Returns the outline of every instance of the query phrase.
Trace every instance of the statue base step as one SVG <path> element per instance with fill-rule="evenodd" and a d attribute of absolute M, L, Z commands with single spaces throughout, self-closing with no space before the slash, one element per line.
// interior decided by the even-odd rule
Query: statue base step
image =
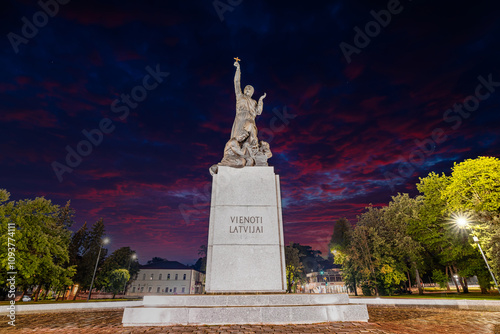
<path fill-rule="evenodd" d="M 125 308 L 122 322 L 124 326 L 158 326 L 181 325 L 215 325 L 248 324 L 305 324 L 326 322 L 357 321 L 367 322 L 369 317 L 366 305 L 349 304 L 349 298 L 347 294 L 271 294 L 269 295 L 187 295 L 165 296 L 145 296 L 142 307 Z"/>

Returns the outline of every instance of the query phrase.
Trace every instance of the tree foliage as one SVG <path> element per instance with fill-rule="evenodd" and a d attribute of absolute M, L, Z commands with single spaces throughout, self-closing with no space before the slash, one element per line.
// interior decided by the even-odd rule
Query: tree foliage
<path fill-rule="evenodd" d="M 292 292 L 292 288 L 294 285 L 295 281 L 299 279 L 300 272 L 302 268 L 299 255 L 299 249 L 295 248 L 292 244 L 285 247 L 285 258 L 286 268 L 287 288 L 287 292 Z"/>
<path fill-rule="evenodd" d="M 140 269 L 139 263 L 132 257 L 137 253 L 129 248 L 131 247 L 123 247 L 116 250 L 104 260 L 101 267 L 96 279 L 96 286 L 108 287 L 114 271 L 120 269 L 126 269 L 132 279 L 136 279 L 138 273 Z M 124 287 L 122 284 L 122 291 Z"/>
<path fill-rule="evenodd" d="M 106 285 L 107 289 L 113 293 L 113 298 L 115 298 L 115 295 L 120 292 L 123 291 L 125 285 L 129 280 L 131 276 L 130 275 L 128 270 L 126 269 L 115 269 L 109 273 L 109 276 Z"/>
<path fill-rule="evenodd" d="M 434 278 L 435 282 L 445 285 L 450 278 L 454 281 L 457 291 L 468 292 L 466 277 L 477 276 L 483 293 L 491 286 L 488 272 L 475 243 L 473 241 L 471 232 L 478 237 L 496 274 L 500 275 L 500 160 L 492 157 L 480 157 L 455 164 L 450 175 L 431 173 L 426 177 L 422 178 L 416 186 L 421 195 L 412 199 L 407 193 L 394 196 L 387 206 L 379 208 L 369 207 L 359 216 L 355 228 L 351 230 L 345 219 L 337 220 L 329 246 L 334 253 L 336 263 L 342 264 L 346 284 L 360 286 L 365 294 L 391 294 L 395 291 L 401 291 L 404 285 L 414 281 L 422 294 L 421 279 L 423 274 Z M 470 230 L 458 229 L 456 221 L 459 216 L 468 217 Z"/>
<path fill-rule="evenodd" d="M 73 283 L 71 278 L 75 273 L 75 266 L 68 266 L 69 258 L 68 251 L 71 235 L 69 228 L 73 222 L 73 212 L 69 202 L 63 207 L 54 204 L 49 200 L 42 197 L 17 201 L 9 201 L 10 194 L 4 190 L 0 190 L 0 235 L 7 236 L 9 223 L 16 227 L 12 238 L 15 250 L 15 270 L 10 270 L 7 253 L 8 249 L 8 239 L 2 237 L 0 251 L 0 282 L 3 286 L 6 282 L 6 272 L 11 271 L 17 271 L 16 283 L 18 287 L 25 289 L 37 287 L 37 295 L 41 287 L 50 288 L 62 288 Z"/>
<path fill-rule="evenodd" d="M 107 254 L 107 249 L 103 247 L 100 253 L 99 259 L 97 259 L 101 245 L 105 236 L 105 228 L 103 220 L 99 219 L 89 231 L 86 223 L 72 236 L 71 240 L 69 257 L 70 257 L 72 265 L 76 265 L 77 271 L 73 281 L 79 284 L 79 289 L 89 289 L 96 263 L 98 263 L 98 271 L 102 266 L 103 262 Z M 99 288 L 103 287 L 105 282 L 96 280 L 94 287 L 99 289 Z"/>
<path fill-rule="evenodd" d="M 147 264 L 153 264 L 155 263 L 167 261 L 167 259 L 165 258 L 157 257 L 153 257 L 152 259 L 147 261 Z"/>

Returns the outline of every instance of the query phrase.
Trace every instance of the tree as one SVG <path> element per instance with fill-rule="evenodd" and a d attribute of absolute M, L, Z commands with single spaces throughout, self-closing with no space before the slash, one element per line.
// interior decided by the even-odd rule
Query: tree
<path fill-rule="evenodd" d="M 476 159 L 469 159 L 454 165 L 449 183 L 442 193 L 442 197 L 447 201 L 449 209 L 453 211 L 461 211 L 488 212 L 500 213 L 500 159 L 492 157 L 479 157 Z"/>
<path fill-rule="evenodd" d="M 302 270 L 304 275 L 311 272 L 317 272 L 321 270 L 321 269 L 325 269 L 325 259 L 321 257 L 321 251 L 317 250 L 313 250 L 311 246 L 303 245 L 296 243 L 291 243 L 290 246 L 294 248 L 298 249 L 300 261 L 302 264 L 303 269 Z"/>
<path fill-rule="evenodd" d="M 418 267 L 420 263 L 420 254 L 422 246 L 408 234 L 409 223 L 418 217 L 418 209 L 421 204 L 421 200 L 411 198 L 406 194 L 399 194 L 391 199 L 388 206 L 381 208 L 367 207 L 365 212 L 358 217 L 358 221 L 352 233 L 343 221 L 339 226 L 339 231 L 334 233 L 330 244 L 336 253 L 338 263 L 342 263 L 345 268 L 346 273 L 345 277 L 350 280 L 349 284 L 358 284 L 366 295 L 376 294 L 390 295 L 400 289 L 402 282 L 404 283 L 409 275 L 410 267 L 415 269 L 418 278 Z"/>
<path fill-rule="evenodd" d="M 109 277 L 106 279 L 107 283 L 106 288 L 113 293 L 113 299 L 115 298 L 116 294 L 122 291 L 125 284 L 129 281 L 130 277 L 130 275 L 127 269 L 117 269 L 115 270 L 114 270 L 109 273 Z"/>
<path fill-rule="evenodd" d="M 293 244 L 289 244 L 291 245 L 285 247 L 285 260 L 286 266 L 287 288 L 287 292 L 290 293 L 292 292 L 292 288 L 295 282 L 299 278 L 299 274 L 301 269 L 301 264 L 299 256 L 299 250 L 293 247 Z"/>
<path fill-rule="evenodd" d="M 159 257 L 153 257 L 152 259 L 147 261 L 147 264 L 152 264 L 160 262 L 168 261 L 167 259 Z"/>
<path fill-rule="evenodd" d="M 448 199 L 444 194 L 453 182 L 453 178 L 444 174 L 440 175 L 431 172 L 427 177 L 421 178 L 416 188 L 423 194 L 423 205 L 420 210 L 420 219 L 414 221 L 410 232 L 415 238 L 421 242 L 427 253 L 431 255 L 436 264 L 445 268 L 445 275 L 451 278 L 458 293 L 461 285 L 463 292 L 468 292 L 467 282 L 462 277 L 474 276 L 483 277 L 485 272 L 486 268 L 472 266 L 469 264 L 480 259 L 480 255 L 478 251 L 474 249 L 469 241 L 468 233 L 458 230 L 454 221 L 450 220 L 449 214 L 452 210 Z M 484 284 L 480 287 L 484 290 L 486 287 Z M 454 276 L 459 276 L 458 281 Z M 474 267 L 474 271 L 470 270 Z"/>
<path fill-rule="evenodd" d="M 447 213 L 467 213 L 474 226 L 474 230 L 489 259 L 490 265 L 498 278 L 500 275 L 500 159 L 493 157 L 479 157 L 476 159 L 469 159 L 454 165 L 451 175 L 449 184 L 441 193 L 442 198 L 447 202 Z M 468 241 L 475 246 L 471 239 Z"/>
<path fill-rule="evenodd" d="M 197 261 L 192 267 L 193 267 L 193 269 L 203 272 L 207 271 L 206 270 L 207 252 L 207 246 L 205 245 L 201 245 L 199 249 L 198 254 L 200 257 Z"/>
<path fill-rule="evenodd" d="M 97 260 L 98 264 L 98 268 L 100 268 L 107 253 L 107 249 L 103 248 L 100 255 L 99 259 L 97 259 L 102 242 L 105 236 L 105 227 L 102 219 L 99 219 L 92 227 L 90 231 L 88 230 L 86 222 L 76 233 L 74 233 L 71 239 L 70 252 L 70 257 L 73 265 L 76 265 L 77 271 L 74 279 L 75 283 L 78 283 L 78 291 L 85 290 L 90 288 L 92 278 L 96 263 Z M 95 285 L 96 289 L 102 287 L 104 282 L 97 280 Z M 75 299 L 77 294 L 75 294 Z"/>
<path fill-rule="evenodd" d="M 335 249 L 340 250 L 345 250 L 349 243 L 350 233 L 352 233 L 352 227 L 347 218 L 341 218 L 336 221 L 334 225 L 334 229 L 332 235 L 329 245 L 329 249 L 331 250 Z"/>
<path fill-rule="evenodd" d="M 206 257 L 207 255 L 207 245 L 203 244 L 204 245 L 201 245 L 198 251 L 198 255 L 201 257 Z"/>
<path fill-rule="evenodd" d="M 409 281 L 410 271 L 414 272 L 419 294 L 423 294 L 423 289 L 420 277 L 420 271 L 424 266 L 423 255 L 424 249 L 420 242 L 410 234 L 411 224 L 420 219 L 419 213 L 423 203 L 422 197 L 412 198 L 407 194 L 399 194 L 393 197 L 388 206 L 382 208 L 383 222 L 378 228 L 379 235 L 385 240 L 384 245 L 384 254 L 394 259 L 394 274 L 400 278 L 399 282 L 407 280 L 402 278 L 406 272 Z M 397 284 L 398 279 L 393 279 L 394 283 Z"/>
<path fill-rule="evenodd" d="M 113 252 L 113 253 L 104 259 L 102 266 L 96 279 L 96 283 L 106 287 L 109 286 L 109 280 L 111 277 L 111 273 L 118 269 L 125 269 L 129 272 L 129 276 L 133 279 L 135 279 L 140 269 L 140 266 L 138 262 L 132 259 L 132 257 L 135 253 L 135 251 L 131 250 L 130 247 L 121 247 Z M 125 282 L 120 289 L 124 290 L 125 286 Z"/>
<path fill-rule="evenodd" d="M 345 285 L 357 295 L 357 287 L 356 278 L 357 272 L 347 252 L 350 248 L 353 230 L 351 225 L 346 218 L 340 218 L 335 222 L 333 231 L 329 246 L 330 251 L 334 257 L 334 263 L 342 266 L 342 274 Z"/>
<path fill-rule="evenodd" d="M 68 265 L 69 258 L 68 251 L 71 233 L 69 229 L 72 223 L 72 211 L 68 203 L 63 208 L 42 197 L 38 197 L 33 200 L 29 199 L 8 202 L 10 195 L 6 190 L 0 190 L 0 234 L 6 236 L 10 226 L 14 228 L 13 236 L 15 247 L 15 268 L 9 267 L 7 252 L 8 248 L 8 238 L 1 239 L 0 258 L 0 284 L 4 285 L 6 281 L 6 273 L 14 268 L 17 273 L 16 281 L 17 286 L 25 290 L 29 288 L 36 288 L 34 299 L 38 299 L 38 295 L 42 287 L 48 289 L 52 287 L 59 288 L 72 284 L 71 278 L 75 272 L 75 268 Z"/>

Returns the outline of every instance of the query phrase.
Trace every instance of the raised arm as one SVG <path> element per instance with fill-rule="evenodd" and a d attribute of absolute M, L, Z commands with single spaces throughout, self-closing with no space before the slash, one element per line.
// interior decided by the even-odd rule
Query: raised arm
<path fill-rule="evenodd" d="M 263 100 L 266 96 L 266 93 L 264 93 L 264 95 L 260 97 L 258 102 L 257 104 L 256 113 L 257 115 L 261 115 L 261 114 L 263 110 Z"/>
<path fill-rule="evenodd" d="M 235 93 L 237 98 L 242 95 L 241 86 L 240 79 L 241 81 L 241 75 L 240 66 L 238 61 L 237 60 L 234 64 L 234 65 L 236 68 L 235 76 L 234 79 Z"/>

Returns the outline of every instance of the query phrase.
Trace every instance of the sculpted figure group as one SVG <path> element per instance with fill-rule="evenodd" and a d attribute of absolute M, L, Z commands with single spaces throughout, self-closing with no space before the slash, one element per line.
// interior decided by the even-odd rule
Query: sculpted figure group
<path fill-rule="evenodd" d="M 267 161 L 272 155 L 268 142 L 258 140 L 258 132 L 255 120 L 256 116 L 261 114 L 263 109 L 263 100 L 266 96 L 266 94 L 260 97 L 258 102 L 252 99 L 254 88 L 248 84 L 244 89 L 244 94 L 241 90 L 241 72 L 238 60 L 234 64 L 236 71 L 234 80 L 236 99 L 236 114 L 231 133 L 231 138 L 225 145 L 223 158 L 221 162 L 209 168 L 212 175 L 216 174 L 219 166 L 241 167 L 248 166 L 268 166 Z"/>

